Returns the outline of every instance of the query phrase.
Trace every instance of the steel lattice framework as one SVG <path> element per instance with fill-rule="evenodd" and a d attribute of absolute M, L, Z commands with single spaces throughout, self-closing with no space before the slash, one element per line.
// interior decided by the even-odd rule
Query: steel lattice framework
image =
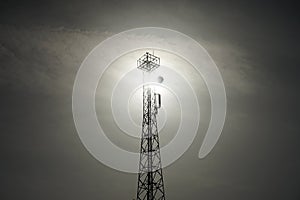
<path fill-rule="evenodd" d="M 137 200 L 165 200 L 164 182 L 163 179 L 161 159 L 160 153 L 159 138 L 157 124 L 157 118 L 158 110 L 160 106 L 160 94 L 155 93 L 154 89 L 149 86 L 143 85 L 143 110 L 142 133 L 140 151 L 140 158 L 138 179 Z M 159 67 L 159 58 L 153 55 L 147 53 L 141 57 L 138 61 L 138 68 L 143 70 L 147 72 L 150 72 Z"/>

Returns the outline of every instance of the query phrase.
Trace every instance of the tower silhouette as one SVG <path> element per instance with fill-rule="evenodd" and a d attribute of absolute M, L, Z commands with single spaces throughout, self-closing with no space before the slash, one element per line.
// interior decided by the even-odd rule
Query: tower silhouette
<path fill-rule="evenodd" d="M 157 120 L 158 109 L 161 107 L 161 95 L 155 92 L 155 88 L 150 85 L 145 85 L 143 82 L 143 111 L 142 130 L 142 134 L 140 148 L 140 157 L 138 179 L 137 200 L 165 200 L 165 194 L 161 160 Z M 147 52 L 137 61 L 137 68 L 143 70 L 143 77 L 146 73 L 150 73 L 154 70 L 160 66 L 160 58 L 151 54 Z"/>

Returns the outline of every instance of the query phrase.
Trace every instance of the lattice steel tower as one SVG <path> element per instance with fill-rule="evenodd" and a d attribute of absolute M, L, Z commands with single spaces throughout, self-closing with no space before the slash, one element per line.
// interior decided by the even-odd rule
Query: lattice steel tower
<path fill-rule="evenodd" d="M 156 117 L 158 113 L 158 110 L 161 106 L 161 98 L 160 94 L 156 93 L 152 86 L 143 84 L 143 110 L 142 133 L 140 151 L 139 173 L 138 177 L 137 200 L 165 200 L 164 182 L 163 179 L 161 159 L 160 153 L 159 138 L 157 125 L 157 121 Z M 143 70 L 143 77 L 145 73 L 150 73 L 154 70 L 160 66 L 160 58 L 153 55 L 147 52 L 137 61 L 137 68 Z"/>

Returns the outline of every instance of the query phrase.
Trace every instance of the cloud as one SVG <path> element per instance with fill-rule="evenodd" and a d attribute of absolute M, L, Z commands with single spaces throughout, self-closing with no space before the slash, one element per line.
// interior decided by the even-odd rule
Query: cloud
<path fill-rule="evenodd" d="M 74 29 L 42 27 L 28 29 L 11 26 L 1 26 L 0 53 L 1 66 L 0 70 L 1 76 L 1 85 L 4 86 L 10 85 L 10 87 L 39 92 L 46 93 L 55 93 L 63 89 L 71 89 L 76 72 L 85 57 L 93 47 L 110 35 L 108 32 L 97 32 Z"/>

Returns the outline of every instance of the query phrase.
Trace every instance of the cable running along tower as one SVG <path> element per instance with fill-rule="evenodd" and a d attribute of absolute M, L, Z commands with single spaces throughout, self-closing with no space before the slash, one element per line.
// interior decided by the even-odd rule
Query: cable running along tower
<path fill-rule="evenodd" d="M 143 82 L 143 112 L 142 129 L 142 133 L 140 151 L 139 173 L 138 177 L 137 200 L 165 200 L 164 182 L 163 179 L 161 159 L 160 153 L 159 138 L 157 124 L 157 118 L 158 110 L 161 106 L 161 95 L 155 92 L 155 88 L 150 85 L 145 85 Z M 160 58 L 146 52 L 141 58 L 137 60 L 137 68 L 143 70 L 143 81 L 145 73 L 149 75 L 151 72 L 160 66 Z"/>

